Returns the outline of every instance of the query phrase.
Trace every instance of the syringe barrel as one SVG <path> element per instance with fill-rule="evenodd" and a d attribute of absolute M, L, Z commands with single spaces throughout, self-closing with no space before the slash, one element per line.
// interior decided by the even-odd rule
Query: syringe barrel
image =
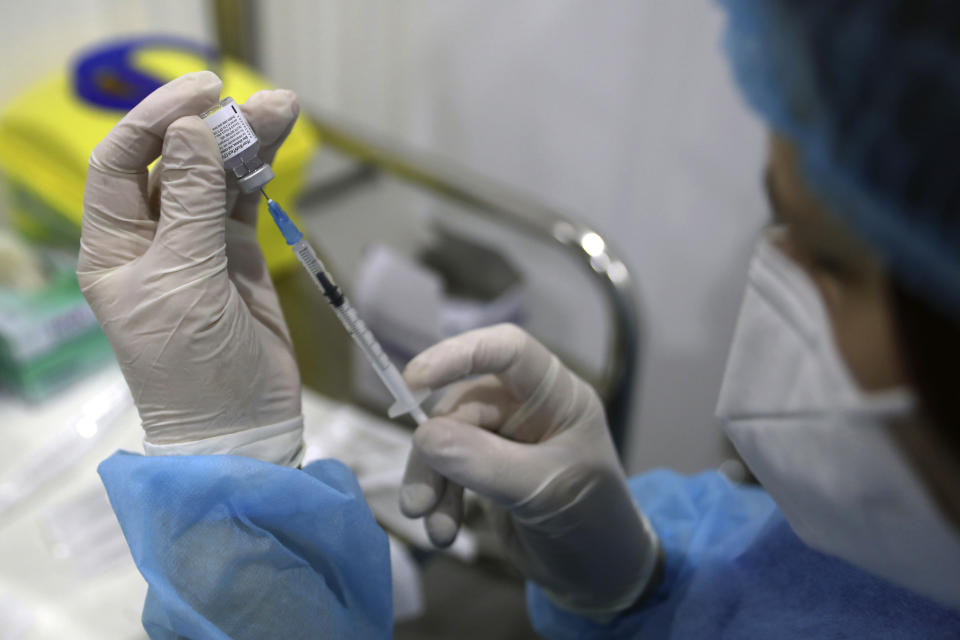
<path fill-rule="evenodd" d="M 427 393 L 423 393 L 418 396 L 414 395 L 398 370 L 383 350 L 381 346 L 372 333 L 350 304 L 345 298 L 343 303 L 336 311 L 347 331 L 354 339 L 380 378 L 395 400 L 395 404 L 391 407 L 389 412 L 390 418 L 409 413 L 415 413 L 419 412 L 420 403 Z M 418 423 L 423 420 L 418 418 Z"/>
<path fill-rule="evenodd" d="M 292 247 L 298 259 L 304 267 L 314 278 L 316 284 L 332 304 L 338 317 L 345 328 L 365 354 L 365 355 L 383 379 L 383 371 L 389 368 L 395 369 L 380 345 L 350 303 L 329 279 L 324 266 L 311 247 L 304 239 L 295 243 Z M 336 289 L 335 294 L 336 300 L 331 298 L 330 286 Z M 388 385 L 392 390 L 396 387 Z M 384 379 L 385 384 L 389 381 Z"/>
<path fill-rule="evenodd" d="M 429 392 L 424 391 L 417 395 L 413 394 L 397 369 L 384 351 L 375 337 L 340 290 L 327 274 L 324 266 L 308 243 L 302 238 L 291 246 L 302 266 L 313 276 L 315 283 L 327 298 L 348 334 L 352 337 L 393 397 L 395 402 L 389 413 L 393 417 L 411 412 L 418 423 L 426 419 L 419 407 L 421 401 Z"/>
<path fill-rule="evenodd" d="M 394 368 L 391 362 L 379 343 L 345 297 L 343 304 L 335 310 L 347 332 L 351 335 L 370 361 L 378 373 L 389 368 Z"/>
<path fill-rule="evenodd" d="M 339 309 L 344 304 L 346 300 L 336 283 L 331 279 L 324 266 L 309 244 L 302 238 L 291 246 L 295 254 L 305 269 L 310 273 L 315 284 L 335 309 Z"/>

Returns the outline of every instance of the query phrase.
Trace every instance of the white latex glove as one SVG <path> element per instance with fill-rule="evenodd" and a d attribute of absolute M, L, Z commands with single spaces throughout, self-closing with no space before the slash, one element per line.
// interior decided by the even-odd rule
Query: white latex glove
<path fill-rule="evenodd" d="M 288 332 L 256 236 L 258 194 L 239 197 L 236 188 L 227 186 L 216 140 L 198 115 L 218 102 L 222 81 L 214 74 L 206 71 L 187 74 L 159 88 L 128 113 L 91 154 L 85 194 L 78 276 L 82 290 L 110 341 L 135 400 L 145 433 L 144 444 L 147 454 L 239 454 L 281 464 L 297 464 L 302 450 L 301 385 Z M 263 144 L 261 157 L 269 163 L 296 119 L 299 109 L 294 95 L 287 91 L 262 91 L 251 97 L 242 110 Z M 162 158 L 148 177 L 148 165 L 162 152 Z"/>
<path fill-rule="evenodd" d="M 426 516 L 427 532 L 436 544 L 450 544 L 459 528 L 461 487 L 467 487 L 486 499 L 495 530 L 508 556 L 527 577 L 540 585 L 559 606 L 578 612 L 603 618 L 633 605 L 649 584 L 659 561 L 659 544 L 655 534 L 631 498 L 609 432 L 601 402 L 592 388 L 560 363 L 545 347 L 515 325 L 503 325 L 472 331 L 444 341 L 424 351 L 409 363 L 404 376 L 413 389 L 448 387 L 429 420 L 418 427 L 414 435 L 414 447 L 401 492 L 401 509 L 410 517 Z"/>

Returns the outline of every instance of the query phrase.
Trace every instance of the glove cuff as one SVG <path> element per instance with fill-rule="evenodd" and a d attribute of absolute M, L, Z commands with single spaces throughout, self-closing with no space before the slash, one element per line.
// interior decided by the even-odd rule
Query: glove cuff
<path fill-rule="evenodd" d="M 541 587 L 548 599 L 559 608 L 575 614 L 589 618 L 601 624 L 605 624 L 634 605 L 644 596 L 654 588 L 662 575 L 663 552 L 659 539 L 651 524 L 643 512 L 637 509 L 644 532 L 644 539 L 642 543 L 647 547 L 643 563 L 638 572 L 633 587 L 618 600 L 601 607 L 588 607 L 580 606 L 552 592 L 547 588 Z"/>
<path fill-rule="evenodd" d="M 299 465 L 304 453 L 303 438 L 303 415 L 281 422 L 218 436 L 186 442 L 163 444 L 153 444 L 144 439 L 144 453 L 149 456 L 174 455 L 232 455 L 248 457 L 279 465 L 294 467 Z"/>

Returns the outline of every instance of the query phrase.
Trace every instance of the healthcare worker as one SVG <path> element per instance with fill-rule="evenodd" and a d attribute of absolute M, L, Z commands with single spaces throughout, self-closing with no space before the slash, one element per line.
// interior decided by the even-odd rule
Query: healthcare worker
<path fill-rule="evenodd" d="M 931 0 L 849 3 L 800 0 L 722 0 L 729 12 L 728 48 L 740 85 L 773 130 L 766 179 L 774 223 L 759 238 L 718 404 L 720 422 L 764 489 L 735 485 L 714 472 L 688 477 L 662 470 L 625 479 L 596 393 L 531 336 L 509 324 L 483 329 L 441 342 L 412 360 L 405 374 L 411 385 L 443 391 L 433 418 L 417 429 L 400 506 L 410 517 L 423 517 L 434 542 L 449 545 L 459 526 L 462 486 L 482 496 L 506 554 L 528 578 L 528 607 L 535 627 L 547 637 L 799 638 L 822 637 L 960 637 L 960 407 L 954 371 L 960 355 L 960 11 L 955 3 Z M 332 460 L 297 469 L 302 455 L 300 385 L 288 333 L 254 236 L 256 196 L 239 196 L 224 174 L 215 141 L 197 115 L 218 101 L 220 81 L 204 71 L 171 81 L 135 107 L 91 154 L 78 273 L 82 288 L 113 346 L 143 419 L 146 456 L 116 453 L 99 468 L 135 559 L 150 586 L 142 621 L 153 638 L 382 637 L 391 634 L 390 581 L 386 542 L 348 469 Z M 256 93 L 242 108 L 271 158 L 298 114 L 290 92 Z M 147 165 L 162 151 L 162 159 L 148 176 Z"/>

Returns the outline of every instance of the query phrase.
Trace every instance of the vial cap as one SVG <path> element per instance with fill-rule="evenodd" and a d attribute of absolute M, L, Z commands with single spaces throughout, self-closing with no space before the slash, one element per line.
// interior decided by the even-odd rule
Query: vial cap
<path fill-rule="evenodd" d="M 242 193 L 251 193 L 258 190 L 269 182 L 275 177 L 270 164 L 263 164 L 263 165 L 247 174 L 237 180 L 238 185 Z"/>

